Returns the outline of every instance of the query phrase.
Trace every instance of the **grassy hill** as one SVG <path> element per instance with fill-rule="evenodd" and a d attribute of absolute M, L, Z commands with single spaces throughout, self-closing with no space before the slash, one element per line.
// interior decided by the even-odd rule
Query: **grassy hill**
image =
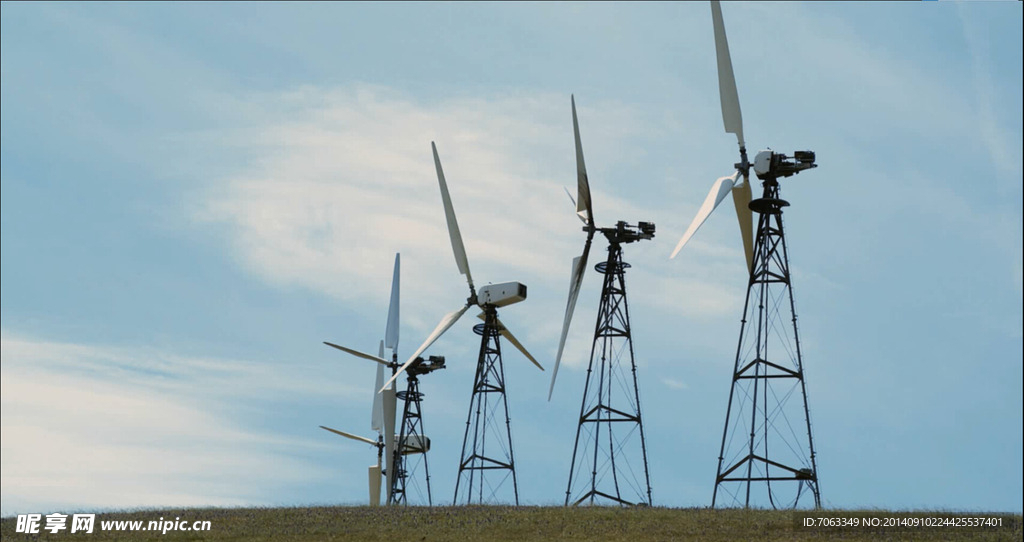
<path fill-rule="evenodd" d="M 97 514 L 93 533 L 49 533 L 43 517 L 39 534 L 16 533 L 16 518 L 4 518 L 0 527 L 3 540 L 73 540 L 92 541 L 115 540 L 179 540 L 386 541 L 390 542 L 459 541 L 613 541 L 632 542 L 663 541 L 817 540 L 873 541 L 880 540 L 962 540 L 995 541 L 1022 540 L 1022 515 L 937 512 L 838 511 L 796 513 L 787 511 L 645 508 L 471 507 L 397 508 L 339 507 L 220 509 L 172 509 Z M 946 518 L 999 517 L 1003 527 L 863 527 L 863 518 L 894 518 Z M 209 531 L 183 530 L 128 530 L 130 524 L 108 522 L 136 522 L 140 528 L 148 528 L 148 521 L 179 519 L 177 525 L 191 526 L 195 521 L 209 521 Z M 857 526 L 813 528 L 803 527 L 801 517 L 858 518 Z"/>

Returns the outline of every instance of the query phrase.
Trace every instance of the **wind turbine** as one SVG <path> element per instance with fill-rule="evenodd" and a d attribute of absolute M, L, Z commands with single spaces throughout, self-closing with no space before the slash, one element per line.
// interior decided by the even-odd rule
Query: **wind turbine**
<path fill-rule="evenodd" d="M 425 374 L 436 368 L 443 368 L 444 362 L 442 357 L 439 366 L 424 364 L 421 358 L 415 363 L 416 367 L 423 367 L 414 373 L 410 371 L 409 386 L 405 392 L 396 392 L 393 377 L 385 387 L 384 368 L 390 368 L 393 374 L 398 369 L 397 350 L 399 338 L 400 254 L 396 254 L 385 338 L 380 344 L 379 355 L 375 356 L 325 341 L 327 345 L 360 358 L 376 362 L 377 366 L 371 421 L 371 429 L 378 432 L 378 438 L 374 440 L 323 426 L 319 427 L 336 434 L 375 446 L 378 451 L 378 463 L 369 467 L 370 503 L 372 507 L 380 504 L 381 475 L 387 476 L 386 495 L 387 504 L 405 504 L 405 483 L 410 470 L 405 468 L 407 456 L 422 453 L 428 501 L 431 501 L 428 468 L 425 455 L 429 448 L 429 439 L 422 435 L 422 423 L 420 411 L 421 396 L 415 376 Z M 395 429 L 397 401 L 400 397 L 404 404 L 401 432 L 396 436 Z M 391 361 L 386 360 L 384 350 L 385 346 L 393 352 Z"/>
<path fill-rule="evenodd" d="M 816 167 L 813 151 L 797 151 L 790 157 L 767 150 L 759 152 L 752 163 L 748 162 L 739 101 L 720 4 L 712 0 L 711 5 L 716 49 L 720 96 L 725 131 L 736 135 L 740 152 L 740 161 L 732 175 L 718 179 L 669 258 L 674 258 L 719 204 L 731 191 L 740 228 L 749 277 L 746 299 L 712 501 L 714 508 L 720 489 L 747 508 L 751 503 L 751 486 L 756 482 L 765 484 L 767 501 L 772 507 L 789 506 L 788 500 L 780 501 L 777 489 L 780 484 L 795 482 L 796 488 L 792 506 L 799 506 L 804 490 L 813 497 L 813 506 L 821 507 L 814 449 L 782 218 L 782 211 L 789 203 L 779 198 L 779 179 Z M 752 167 L 763 188 L 762 197 L 752 201 L 749 173 Z M 792 418 L 805 422 L 806 435 L 801 437 L 789 422 Z M 753 212 L 758 214 L 756 238 L 752 226 Z M 739 485 L 737 492 L 730 492 L 733 482 Z M 789 401 L 797 392 L 802 401 Z"/>
<path fill-rule="evenodd" d="M 607 259 L 594 267 L 605 276 L 604 280 L 574 447 L 565 504 L 595 503 L 600 498 L 620 505 L 651 504 L 651 489 L 644 433 L 625 285 L 625 272 L 631 265 L 622 260 L 621 245 L 654 238 L 655 224 L 641 221 L 636 227 L 619 220 L 613 228 L 598 228 L 595 224 L 592 201 L 582 148 L 574 97 L 571 97 L 577 169 L 576 215 L 583 221 L 586 238 L 582 254 L 573 259 L 568 297 L 560 340 L 549 391 L 550 400 L 586 266 L 593 237 L 599 231 L 609 242 Z M 643 461 L 644 482 L 637 479 L 629 462 L 637 456 Z"/>
<path fill-rule="evenodd" d="M 462 486 L 464 502 L 483 504 L 495 498 L 506 477 L 511 477 L 515 502 L 518 506 L 518 491 L 502 360 L 499 337 L 503 337 L 539 368 L 544 369 L 498 318 L 496 309 L 526 300 L 527 286 L 518 282 L 509 282 L 484 286 L 477 292 L 472 278 L 465 249 L 435 144 L 431 142 L 432 151 L 452 248 L 459 271 L 466 276 L 470 294 L 462 307 L 444 316 L 434 330 L 412 356 L 392 377 L 389 384 L 410 367 L 420 355 L 455 323 L 470 307 L 477 306 L 483 311 L 479 316 L 484 322 L 475 326 L 473 331 L 482 336 L 455 491 L 454 503 L 458 503 Z M 497 481 L 485 481 L 485 473 L 496 473 L 506 471 L 504 477 Z M 490 455 L 485 446 L 489 442 L 491 451 L 499 447 L 498 455 Z M 504 430 L 493 425 L 500 419 L 504 419 Z M 493 393 L 498 397 L 491 399 Z"/>
<path fill-rule="evenodd" d="M 322 429 L 344 437 L 369 444 L 377 449 L 377 463 L 368 467 L 369 497 L 369 505 L 379 507 L 381 495 L 382 477 L 387 470 L 383 467 L 383 457 L 393 457 L 393 453 L 387 453 L 393 445 L 393 438 L 391 446 L 385 444 L 387 434 L 393 434 L 395 405 L 393 388 L 391 392 L 390 415 L 386 417 L 383 398 L 385 394 L 377 393 L 375 389 L 371 420 L 371 430 L 378 431 L 378 436 L 375 440 L 335 429 L 321 425 Z M 377 384 L 383 386 L 383 366 L 379 366 L 377 373 Z M 379 350 L 379 358 L 383 358 L 385 343 L 382 339 Z M 387 489 L 388 498 L 386 502 L 390 503 L 391 484 L 388 484 Z M 384 425 L 384 419 L 391 419 L 390 430 Z M 327 343 L 332 346 L 348 352 L 347 348 Z"/>

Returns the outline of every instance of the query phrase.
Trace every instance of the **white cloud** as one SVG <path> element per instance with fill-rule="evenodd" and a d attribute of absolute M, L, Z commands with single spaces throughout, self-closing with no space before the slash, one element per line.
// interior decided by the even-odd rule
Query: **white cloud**
<path fill-rule="evenodd" d="M 255 97 L 265 122 L 250 135 L 228 139 L 262 149 L 261 158 L 197 195 L 191 218 L 201 225 L 220 224 L 233 254 L 246 269 L 272 283 L 308 288 L 351 304 L 369 304 L 382 314 L 387 304 L 394 251 L 402 254 L 402 320 L 405 352 L 410 352 L 442 315 L 464 303 L 467 286 L 455 267 L 441 204 L 429 142 L 436 141 L 476 284 L 520 279 L 530 287 L 528 302 L 501 310 L 503 320 L 550 372 L 553 364 L 563 314 L 571 259 L 582 250 L 584 235 L 563 186 L 575 193 L 575 166 L 568 96 L 538 93 L 450 99 L 437 103 L 421 103 L 387 88 L 362 85 L 338 89 L 307 87 L 282 94 Z M 742 309 L 743 262 L 731 212 L 717 215 L 681 257 L 668 261 L 669 248 L 697 203 L 639 200 L 641 181 L 617 178 L 613 170 L 642 162 L 647 138 L 663 138 L 665 127 L 629 105 L 578 101 L 581 130 L 598 225 L 611 227 L 617 219 L 657 221 L 661 243 L 633 243 L 624 248 L 626 260 L 634 264 L 627 277 L 634 312 L 644 306 L 687 319 L 734 318 Z M 592 266 L 606 257 L 606 240 L 597 234 L 562 362 L 562 368 L 577 372 L 588 364 L 601 277 Z M 452 355 L 466 340 L 456 329 L 470 325 L 461 322 L 434 348 Z M 576 378 L 562 372 L 559 380 Z"/>
<path fill-rule="evenodd" d="M 690 388 L 685 382 L 680 380 L 669 378 L 663 378 L 662 383 L 672 390 L 682 390 Z"/>
<path fill-rule="evenodd" d="M 186 505 L 236 505 L 268 502 L 275 488 L 303 482 L 320 472 L 318 467 L 304 463 L 299 454 L 325 445 L 316 442 L 291 439 L 258 428 L 231 412 L 231 404 L 242 399 L 301 389 L 306 396 L 318 390 L 310 381 L 253 363 L 178 357 L 140 348 L 119 348 L 40 341 L 10 334 L 5 330 L 0 341 L 2 353 L 2 477 L 3 513 L 59 511 L 41 507 L 65 506 L 75 510 Z"/>
<path fill-rule="evenodd" d="M 1003 43 L 995 43 L 994 37 L 979 25 L 977 14 L 963 5 L 957 4 L 957 13 L 963 28 L 964 38 L 971 61 L 971 75 L 975 93 L 976 121 L 978 134 L 983 142 L 993 165 L 1000 174 L 998 185 L 1004 196 L 1014 194 L 1019 196 L 1020 186 L 1016 181 L 1021 175 L 1022 152 L 1020 145 L 1020 124 L 1016 125 L 1017 133 L 1007 127 L 1013 125 L 1012 117 L 1000 104 L 998 90 L 1010 91 L 1010 88 L 998 89 L 992 75 L 990 43 L 998 47 Z"/>
<path fill-rule="evenodd" d="M 429 143 L 436 141 L 476 284 L 520 279 L 531 288 L 530 309 L 510 307 L 507 314 L 562 314 L 570 259 L 581 251 L 584 236 L 563 187 L 575 187 L 575 167 L 568 96 L 544 94 L 499 95 L 484 99 L 456 98 L 438 103 L 420 104 L 383 87 L 359 86 L 346 89 L 303 88 L 274 97 L 258 98 L 263 106 L 291 111 L 289 120 L 272 113 L 247 142 L 264 150 L 263 158 L 200 194 L 191 211 L 196 224 L 223 224 L 229 246 L 243 267 L 273 283 L 297 285 L 350 302 L 370 302 L 385 307 L 393 253 L 402 252 L 403 315 L 418 333 L 426 333 L 440 316 L 465 300 L 466 288 L 454 265 Z M 617 216 L 640 221 L 652 213 L 608 192 L 616 187 L 605 171 L 614 164 L 635 161 L 639 155 L 637 114 L 617 102 L 579 106 L 583 141 L 599 223 L 611 226 Z M 556 340 L 558 318 L 531 319 L 540 336 Z M 603 257 L 604 240 L 597 236 L 592 260 Z M 505 320 L 518 331 L 515 316 Z"/>

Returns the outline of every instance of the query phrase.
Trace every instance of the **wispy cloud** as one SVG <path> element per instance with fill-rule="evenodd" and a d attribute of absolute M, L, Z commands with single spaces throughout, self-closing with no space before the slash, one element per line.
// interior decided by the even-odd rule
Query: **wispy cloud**
<path fill-rule="evenodd" d="M 991 59 L 994 48 L 1012 47 L 1019 54 L 1019 44 L 994 43 L 992 34 L 979 27 L 977 15 L 965 6 L 957 4 L 957 10 L 971 63 L 971 78 L 975 95 L 975 110 L 976 129 L 988 152 L 990 160 L 1000 174 L 998 185 L 1004 195 L 1015 195 L 1019 198 L 1021 187 L 1016 181 L 1020 179 L 1022 170 L 1022 152 L 1019 144 L 1021 137 L 1019 122 L 1013 132 L 1012 118 L 1019 119 L 1020 105 L 1001 98 L 1006 95 L 1013 96 L 1013 88 L 998 88 L 993 77 Z M 1006 106 L 1017 108 L 1017 115 L 1007 114 Z M 1002 51 L 1005 55 L 1011 51 Z"/>
<path fill-rule="evenodd" d="M 208 193 L 193 216 L 199 220 L 226 224 L 230 241 L 243 264 L 276 283 L 296 282 L 347 300 L 386 294 L 386 289 L 350 288 L 351 283 L 389 282 L 392 253 L 401 251 L 413 285 L 418 275 L 451 277 L 454 273 L 429 144 L 436 139 L 475 275 L 486 280 L 504 280 L 509 274 L 543 274 L 546 260 L 559 257 L 558 244 L 533 242 L 539 233 L 565 237 L 541 228 L 567 215 L 567 203 L 558 197 L 554 168 L 545 176 L 531 175 L 537 164 L 516 159 L 555 144 L 558 129 L 540 130 L 536 103 L 529 99 L 506 99 L 491 103 L 479 100 L 422 106 L 378 88 L 365 87 L 349 91 L 333 91 L 310 88 L 289 94 L 284 100 L 303 104 L 297 121 L 271 122 L 261 128 L 261 143 L 270 150 L 263 162 L 246 169 Z M 516 211 L 527 210 L 531 218 L 523 221 Z"/>
<path fill-rule="evenodd" d="M 668 378 L 662 379 L 662 383 L 672 390 L 682 390 L 690 388 L 686 383 L 680 380 Z"/>
<path fill-rule="evenodd" d="M 302 88 L 279 95 L 276 106 L 293 112 L 288 120 L 273 114 L 248 142 L 264 149 L 263 158 L 198 195 L 191 216 L 199 224 L 219 226 L 241 266 L 273 283 L 297 285 L 347 301 L 385 304 L 393 252 L 402 252 L 404 313 L 421 332 L 433 326 L 435 318 L 462 303 L 466 289 L 452 258 L 429 143 L 437 143 L 474 276 L 478 283 L 521 280 L 540 295 L 530 298 L 532 310 L 554 315 L 562 310 L 570 259 L 581 251 L 584 237 L 563 186 L 574 190 L 575 174 L 568 96 L 539 93 L 453 99 L 423 104 L 387 88 L 363 85 L 342 89 Z M 635 110 L 618 102 L 579 106 L 584 142 L 599 221 L 610 226 L 618 219 L 643 220 L 657 214 L 613 193 L 608 168 L 636 160 L 644 139 Z M 689 307 L 719 307 L 716 285 L 699 284 L 688 289 Z M 546 338 L 556 339 L 558 318 L 546 318 L 533 329 Z M 603 258 L 603 239 L 598 239 L 593 258 Z"/>
<path fill-rule="evenodd" d="M 273 491 L 303 483 L 323 468 L 304 461 L 302 455 L 325 445 L 317 441 L 287 438 L 269 431 L 239 412 L 238 403 L 278 394 L 283 390 L 300 391 L 306 396 L 319 393 L 318 387 L 296 374 L 242 361 L 188 358 L 141 348 L 99 346 L 42 341 L 5 332 L 0 339 L 2 355 L 2 465 L 3 513 L 59 511 L 50 508 L 57 504 L 83 509 L 185 505 L 238 505 L 274 501 Z"/>

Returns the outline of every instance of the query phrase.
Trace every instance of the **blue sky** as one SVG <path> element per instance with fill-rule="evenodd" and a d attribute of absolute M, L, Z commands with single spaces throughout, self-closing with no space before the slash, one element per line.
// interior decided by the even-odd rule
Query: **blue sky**
<path fill-rule="evenodd" d="M 598 223 L 654 221 L 657 239 L 627 247 L 629 298 L 655 499 L 661 506 L 707 506 L 710 501 L 746 280 L 734 219 L 717 212 L 675 261 L 667 258 L 716 177 L 732 173 L 736 139 L 722 130 L 709 5 L 705 3 L 384 4 L 166 3 L 4 3 L 1 24 L 2 245 L 2 514 L 173 505 L 286 505 L 363 502 L 372 449 L 320 431 L 320 423 L 368 435 L 374 367 L 321 345 L 324 339 L 373 352 L 384 331 L 394 253 L 402 253 L 402 356 L 466 297 L 449 245 L 429 145 L 436 140 L 477 284 L 518 280 L 530 286 L 528 301 L 501 310 L 502 319 L 549 371 L 557 348 L 571 259 L 579 253 L 583 236 L 563 189 L 576 183 L 569 95 L 575 93 Z M 1022 12 L 1021 3 L 727 3 L 724 8 L 749 148 L 815 149 L 820 168 L 785 181 L 786 226 L 824 506 L 1022 511 Z M 562 503 L 600 284 L 592 271 L 584 283 L 553 401 L 546 401 L 549 378 L 513 351 L 505 360 L 522 502 Z M 435 500 L 451 498 L 478 342 L 462 320 L 429 350 L 447 356 L 449 369 L 423 379 Z"/>

